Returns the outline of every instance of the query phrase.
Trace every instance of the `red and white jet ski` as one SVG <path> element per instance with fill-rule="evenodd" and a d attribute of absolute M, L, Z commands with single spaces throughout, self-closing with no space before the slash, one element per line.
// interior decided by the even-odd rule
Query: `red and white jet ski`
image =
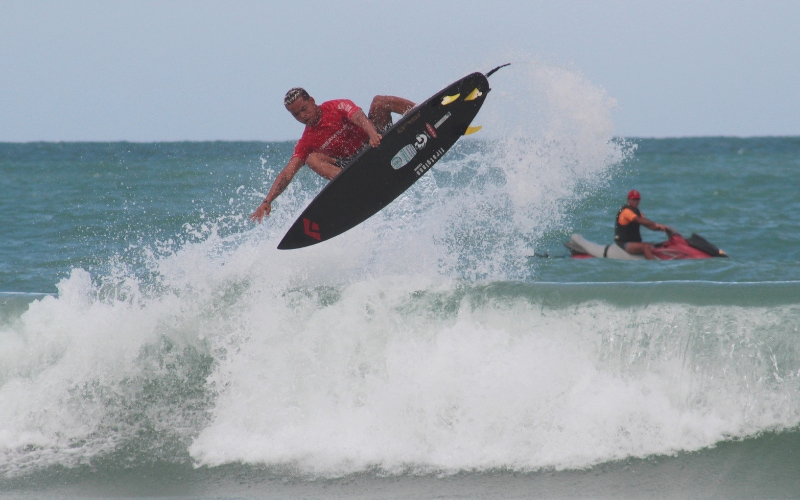
<path fill-rule="evenodd" d="M 688 259 L 700 259 L 716 257 L 728 257 L 724 252 L 697 234 L 693 233 L 690 238 L 686 239 L 672 229 L 667 229 L 668 240 L 654 245 L 653 253 L 657 259 L 665 260 Z M 588 241 L 579 234 L 573 234 L 569 242 L 564 245 L 570 250 L 572 258 L 608 258 L 624 260 L 643 260 L 645 256 L 629 254 L 616 243 L 608 245 L 602 245 Z"/>

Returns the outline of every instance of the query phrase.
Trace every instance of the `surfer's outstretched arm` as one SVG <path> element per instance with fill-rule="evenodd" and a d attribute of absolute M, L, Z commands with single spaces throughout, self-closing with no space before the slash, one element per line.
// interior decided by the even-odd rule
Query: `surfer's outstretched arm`
<path fill-rule="evenodd" d="M 269 215 L 271 211 L 271 204 L 285 189 L 299 170 L 303 167 L 305 161 L 298 157 L 292 157 L 283 170 L 279 173 L 266 197 L 249 218 L 255 222 L 261 223 L 264 217 Z"/>

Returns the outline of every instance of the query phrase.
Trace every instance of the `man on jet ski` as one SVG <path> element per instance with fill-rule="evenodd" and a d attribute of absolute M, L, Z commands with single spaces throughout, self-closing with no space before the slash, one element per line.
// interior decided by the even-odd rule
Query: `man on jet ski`
<path fill-rule="evenodd" d="M 644 254 L 645 258 L 651 260 L 655 258 L 652 252 L 653 243 L 643 242 L 640 232 L 640 226 L 643 225 L 652 230 L 657 231 L 666 231 L 668 227 L 652 221 L 644 217 L 638 208 L 641 198 L 640 193 L 636 190 L 631 190 L 628 194 L 627 203 L 620 208 L 615 223 L 615 243 L 625 250 L 628 254 Z"/>

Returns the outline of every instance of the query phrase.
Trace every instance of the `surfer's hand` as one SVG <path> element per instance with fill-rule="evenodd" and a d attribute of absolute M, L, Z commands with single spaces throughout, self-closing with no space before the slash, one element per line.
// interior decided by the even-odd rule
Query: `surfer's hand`
<path fill-rule="evenodd" d="M 378 146 L 379 146 L 380 143 L 383 135 L 377 134 L 375 136 L 370 138 L 369 141 L 370 146 L 374 148 Z"/>
<path fill-rule="evenodd" d="M 256 210 L 256 211 L 248 217 L 254 222 L 261 223 L 264 217 L 269 215 L 271 211 L 271 204 L 265 200 Z"/>

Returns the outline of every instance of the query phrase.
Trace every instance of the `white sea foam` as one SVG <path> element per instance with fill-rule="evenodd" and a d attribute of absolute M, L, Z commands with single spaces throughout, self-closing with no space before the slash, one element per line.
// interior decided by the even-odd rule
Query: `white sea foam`
<path fill-rule="evenodd" d="M 377 467 L 390 471 L 411 469 L 451 471 L 498 468 L 582 468 L 602 461 L 699 449 L 729 437 L 797 424 L 800 400 L 784 382 L 775 381 L 773 368 L 759 365 L 770 358 L 751 344 L 766 329 L 759 319 L 764 312 L 713 307 L 701 311 L 749 333 L 721 332 L 739 339 L 712 343 L 710 350 L 742 348 L 740 354 L 707 358 L 701 342 L 686 337 L 693 321 L 664 321 L 688 312 L 685 306 L 660 306 L 652 310 L 628 311 L 596 302 L 573 308 L 549 309 L 521 298 L 475 305 L 468 298 L 454 299 L 453 283 L 427 284 L 408 278 L 385 281 L 364 281 L 345 288 L 336 304 L 319 308 L 317 297 L 292 297 L 285 309 L 271 308 L 268 321 L 231 344 L 227 338 L 215 347 L 226 353 L 212 380 L 221 389 L 213 421 L 192 445 L 191 452 L 200 464 L 216 465 L 232 461 L 295 465 L 305 472 L 335 475 Z M 713 319 L 702 326 L 714 328 Z"/>
<path fill-rule="evenodd" d="M 795 426 L 800 419 L 797 360 L 779 349 L 790 343 L 799 312 L 791 306 L 749 308 L 660 303 L 625 308 L 598 301 L 564 303 L 531 296 L 524 286 L 508 283 L 486 288 L 447 278 L 406 274 L 354 279 L 324 266 L 306 275 L 300 261 L 290 268 L 277 251 L 242 244 L 222 265 L 195 248 L 165 260 L 162 268 L 173 290 L 154 299 L 132 291 L 126 300 L 100 300 L 86 273 L 78 271 L 61 283 L 59 297 L 36 301 L 13 329 L 2 333 L 3 381 L 0 391 L 0 442 L 10 471 L 54 464 L 75 465 L 110 452 L 123 442 L 139 439 L 140 424 L 131 421 L 140 413 L 148 413 L 147 428 L 174 430 L 183 426 L 191 455 L 199 464 L 214 465 L 238 461 L 295 467 L 303 473 L 331 476 L 378 467 L 388 472 L 493 469 L 579 468 L 610 460 L 699 449 L 724 439 Z M 196 346 L 215 359 L 204 390 L 211 402 L 209 418 L 191 421 L 181 416 L 193 402 L 159 394 L 150 406 L 128 387 L 174 374 L 169 362 L 154 366 L 144 354 L 163 338 L 174 344 Z"/>

